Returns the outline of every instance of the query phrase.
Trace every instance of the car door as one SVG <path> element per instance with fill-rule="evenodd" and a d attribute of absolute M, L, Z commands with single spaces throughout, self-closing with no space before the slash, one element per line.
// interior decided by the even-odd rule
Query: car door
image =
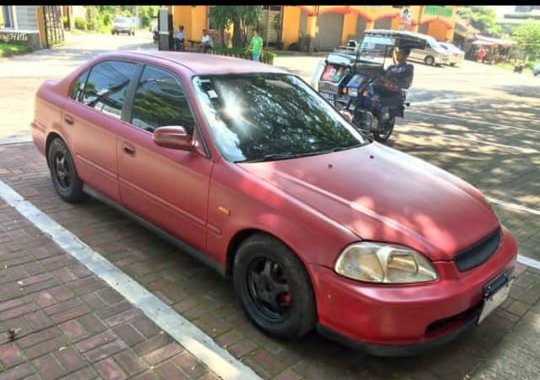
<path fill-rule="evenodd" d="M 63 129 L 71 147 L 78 173 L 82 181 L 114 200 L 119 202 L 119 194 L 117 177 L 116 136 L 118 131 L 125 123 L 121 119 L 129 82 L 134 78 L 137 68 L 137 64 L 133 62 L 110 60 L 100 62 L 79 76 L 72 88 L 71 98 L 77 103 L 67 107 L 63 112 Z"/>
<path fill-rule="evenodd" d="M 205 249 L 208 192 L 212 163 L 208 156 L 204 154 L 162 147 L 153 143 L 153 131 L 160 126 L 183 126 L 190 135 L 196 134 L 195 121 L 187 98 L 179 79 L 172 73 L 151 65 L 146 65 L 135 89 L 133 104 L 128 117 L 130 125 L 122 130 L 117 147 L 120 196 L 123 204 L 129 209 L 166 231 L 199 249 Z"/>

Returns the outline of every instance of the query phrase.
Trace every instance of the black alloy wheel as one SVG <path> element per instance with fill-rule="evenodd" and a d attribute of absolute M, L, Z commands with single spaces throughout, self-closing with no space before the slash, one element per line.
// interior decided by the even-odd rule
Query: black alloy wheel
<path fill-rule="evenodd" d="M 234 286 L 243 308 L 249 318 L 262 330 L 274 336 L 290 339 L 300 337 L 314 328 L 317 317 L 316 312 L 315 299 L 309 278 L 302 263 L 290 249 L 274 238 L 257 233 L 242 243 L 235 257 L 233 271 Z"/>
<path fill-rule="evenodd" d="M 384 122 L 384 125 L 379 125 L 377 131 L 373 132 L 373 136 L 376 141 L 380 142 L 384 142 L 388 140 L 392 133 L 394 128 L 395 122 L 395 116 L 391 116 L 388 120 Z"/>
<path fill-rule="evenodd" d="M 83 197 L 82 182 L 79 177 L 68 149 L 63 140 L 59 138 L 55 138 L 50 144 L 47 155 L 51 177 L 56 191 L 62 199 L 68 202 L 79 202 Z"/>

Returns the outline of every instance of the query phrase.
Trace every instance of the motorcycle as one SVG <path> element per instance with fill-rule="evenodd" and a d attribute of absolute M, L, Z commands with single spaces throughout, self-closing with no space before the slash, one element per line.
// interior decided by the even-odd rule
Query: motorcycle
<path fill-rule="evenodd" d="M 384 79 L 385 71 L 385 60 L 393 55 L 393 48 L 397 46 L 412 46 L 405 41 L 386 36 L 365 36 L 360 49 L 353 51 L 349 49 L 338 49 L 328 55 L 326 59 L 320 62 L 312 78 L 312 86 L 349 120 L 355 128 L 381 142 L 388 140 L 393 131 L 397 116 L 404 119 L 404 109 L 410 105 L 406 100 L 406 90 L 402 90 L 390 81 Z M 370 102 L 375 100 L 381 102 L 375 107 Z M 377 112 L 373 112 L 374 108 L 380 108 Z"/>
<path fill-rule="evenodd" d="M 376 140 L 380 142 L 386 141 L 391 135 L 393 131 L 397 117 L 403 118 L 405 107 L 409 107 L 410 103 L 406 102 L 406 92 L 398 87 L 392 82 L 380 77 L 370 77 L 360 74 L 355 74 L 346 86 L 349 97 L 349 101 L 344 110 L 350 111 L 352 115 L 352 123 L 356 128 L 368 133 Z M 374 112 L 373 98 L 378 104 L 379 112 Z"/>

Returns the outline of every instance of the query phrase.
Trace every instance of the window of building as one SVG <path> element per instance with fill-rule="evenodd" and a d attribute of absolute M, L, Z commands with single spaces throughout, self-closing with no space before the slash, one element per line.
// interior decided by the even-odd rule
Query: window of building
<path fill-rule="evenodd" d="M 14 11 L 13 6 L 2 5 L 2 20 L 0 20 L 0 27 L 7 28 L 16 28 L 14 16 Z"/>

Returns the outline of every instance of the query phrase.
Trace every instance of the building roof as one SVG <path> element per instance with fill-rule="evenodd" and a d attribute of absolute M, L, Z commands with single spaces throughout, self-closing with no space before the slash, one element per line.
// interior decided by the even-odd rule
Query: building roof
<path fill-rule="evenodd" d="M 455 21 L 455 33 L 456 33 L 460 35 L 469 38 L 475 35 L 476 34 L 480 34 L 479 30 L 470 25 L 468 21 L 463 19 L 458 16 Z"/>
<path fill-rule="evenodd" d="M 505 40 L 497 38 L 488 37 L 479 35 L 478 36 L 477 34 L 476 39 L 473 43 L 473 44 L 482 45 L 496 45 L 503 46 L 507 47 L 513 45 L 513 42 L 509 40 Z"/>

